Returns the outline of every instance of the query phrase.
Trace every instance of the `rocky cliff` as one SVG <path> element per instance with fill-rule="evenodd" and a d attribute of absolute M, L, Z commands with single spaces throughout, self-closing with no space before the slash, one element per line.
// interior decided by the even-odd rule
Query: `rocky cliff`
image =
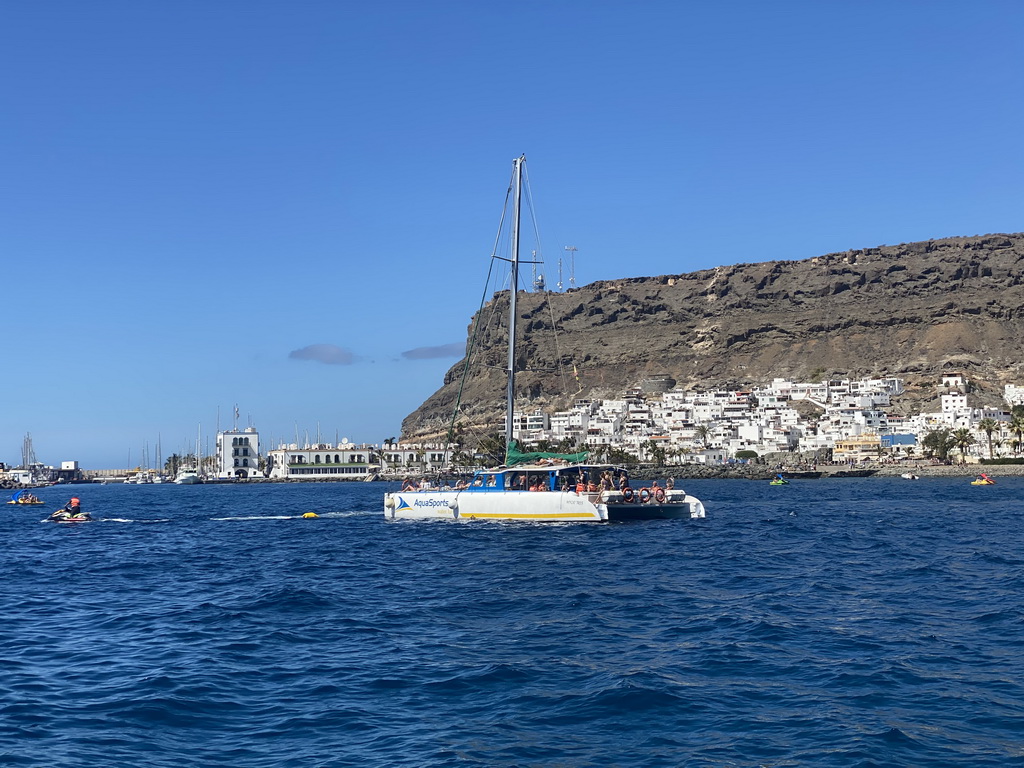
<path fill-rule="evenodd" d="M 748 387 L 782 377 L 798 380 L 895 375 L 907 381 L 908 395 L 900 401 L 905 410 L 938 407 L 937 384 L 942 372 L 961 371 L 976 383 L 976 403 L 998 404 L 1004 383 L 1024 383 L 1024 234 L 1002 234 L 937 240 L 830 254 L 806 260 L 744 264 L 677 275 L 598 282 L 563 293 L 519 293 L 521 356 L 517 408 L 563 408 L 576 397 L 612 398 L 648 379 L 666 377 L 687 388 Z M 477 346 L 462 395 L 463 423 L 498 427 L 503 415 L 508 299 L 506 291 L 481 310 Z M 443 386 L 403 422 L 402 437 L 425 439 L 446 430 L 466 364 L 463 360 L 447 373 Z"/>

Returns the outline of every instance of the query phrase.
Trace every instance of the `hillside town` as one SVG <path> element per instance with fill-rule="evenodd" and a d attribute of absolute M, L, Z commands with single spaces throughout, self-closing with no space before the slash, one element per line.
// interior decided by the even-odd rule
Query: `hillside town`
<path fill-rule="evenodd" d="M 867 460 L 913 458 L 938 453 L 944 459 L 955 446 L 958 458 L 968 462 L 1019 453 L 1024 420 L 1014 416 L 1013 407 L 1024 405 L 1024 386 L 1005 386 L 1006 409 L 970 407 L 970 382 L 961 374 L 948 374 L 936 385 L 940 410 L 907 417 L 893 415 L 888 409 L 905 390 L 899 378 L 797 382 L 776 378 L 766 386 L 744 390 L 687 391 L 674 389 L 671 379 L 652 379 L 616 400 L 578 400 L 570 410 L 549 415 L 538 411 L 517 416 L 514 433 L 523 443 L 585 445 L 610 457 L 623 452 L 642 462 L 719 464 L 732 460 L 792 452 L 838 463 L 855 463 Z M 926 438 L 933 432 L 947 437 L 949 444 L 932 451 Z"/>
<path fill-rule="evenodd" d="M 777 378 L 765 386 L 742 390 L 695 391 L 678 389 L 670 376 L 652 377 L 616 399 L 578 399 L 569 410 L 550 413 L 540 410 L 514 413 L 513 436 L 525 448 L 544 451 L 589 449 L 596 460 L 627 464 L 710 466 L 771 459 L 784 455 L 808 462 L 848 464 L 933 460 L 977 463 L 983 459 L 1020 457 L 1024 441 L 1024 386 L 1007 385 L 1004 390 L 1005 408 L 980 408 L 971 406 L 971 382 L 962 374 L 950 373 L 935 384 L 939 410 L 908 416 L 893 415 L 890 407 L 905 391 L 900 378 L 848 379 L 796 382 Z M 172 456 L 162 467 L 125 470 L 85 470 L 75 461 L 63 461 L 58 468 L 36 461 L 28 435 L 21 466 L 9 468 L 0 463 L 0 483 L 9 488 L 57 482 L 122 482 L 126 483 L 330 480 L 365 480 L 435 472 L 490 463 L 492 459 L 482 449 L 470 454 L 460 446 L 387 440 L 380 444 L 310 442 L 282 444 L 263 453 L 258 430 L 251 426 L 217 432 L 216 450 L 207 456 Z"/>

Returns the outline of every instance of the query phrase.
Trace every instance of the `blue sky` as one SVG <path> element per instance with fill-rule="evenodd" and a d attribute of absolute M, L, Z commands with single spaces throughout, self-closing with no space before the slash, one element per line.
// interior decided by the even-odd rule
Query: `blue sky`
<path fill-rule="evenodd" d="M 805 258 L 851 248 L 1022 229 L 1022 2 L 523 2 L 438 2 L 41 0 L 0 5 L 0 277 L 5 345 L 0 382 L 0 461 L 18 463 L 23 436 L 31 432 L 40 461 L 78 460 L 88 468 L 123 467 L 160 443 L 164 457 L 229 423 L 235 403 L 267 440 L 312 435 L 375 442 L 399 435 L 401 420 L 441 385 L 444 373 L 457 359 L 479 299 L 513 158 L 526 153 L 549 286 L 567 244 L 575 247 L 576 282 L 685 272 L 727 264 Z"/>

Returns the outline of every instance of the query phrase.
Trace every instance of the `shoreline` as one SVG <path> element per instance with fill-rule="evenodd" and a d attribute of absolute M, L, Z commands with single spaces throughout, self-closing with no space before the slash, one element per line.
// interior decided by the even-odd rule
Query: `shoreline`
<path fill-rule="evenodd" d="M 644 481 L 672 477 L 680 480 L 701 479 L 729 479 L 770 480 L 780 473 L 787 479 L 837 479 L 875 477 L 898 478 L 905 473 L 913 473 L 920 478 L 951 477 L 975 478 L 984 472 L 994 478 L 1024 476 L 1024 464 L 1002 465 L 956 464 L 933 464 L 923 461 L 901 465 L 884 464 L 871 466 L 825 465 L 782 467 L 763 465 L 716 465 L 712 466 L 688 465 L 641 469 L 630 473 L 632 478 Z"/>

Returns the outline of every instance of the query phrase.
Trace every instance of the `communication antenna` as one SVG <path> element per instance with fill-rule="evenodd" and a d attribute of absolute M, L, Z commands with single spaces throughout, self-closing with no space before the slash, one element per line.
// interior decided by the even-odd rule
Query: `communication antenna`
<path fill-rule="evenodd" d="M 532 267 L 533 277 L 532 284 L 535 291 L 542 292 L 545 290 L 545 280 L 543 274 L 538 274 L 537 267 L 537 250 L 532 250 Z"/>
<path fill-rule="evenodd" d="M 558 260 L 558 278 L 557 287 L 559 291 L 562 291 L 564 287 L 563 285 L 562 272 L 562 261 L 561 256 Z"/>
<path fill-rule="evenodd" d="M 533 287 L 536 292 L 543 292 L 545 289 L 545 279 L 543 273 L 538 274 L 537 267 L 538 260 L 537 259 L 537 250 L 532 250 L 533 266 Z"/>
<path fill-rule="evenodd" d="M 578 248 L 574 246 L 565 246 L 565 251 L 570 252 L 570 264 L 569 287 L 571 289 L 576 287 L 575 278 L 575 270 L 574 268 L 575 254 L 578 250 Z"/>

